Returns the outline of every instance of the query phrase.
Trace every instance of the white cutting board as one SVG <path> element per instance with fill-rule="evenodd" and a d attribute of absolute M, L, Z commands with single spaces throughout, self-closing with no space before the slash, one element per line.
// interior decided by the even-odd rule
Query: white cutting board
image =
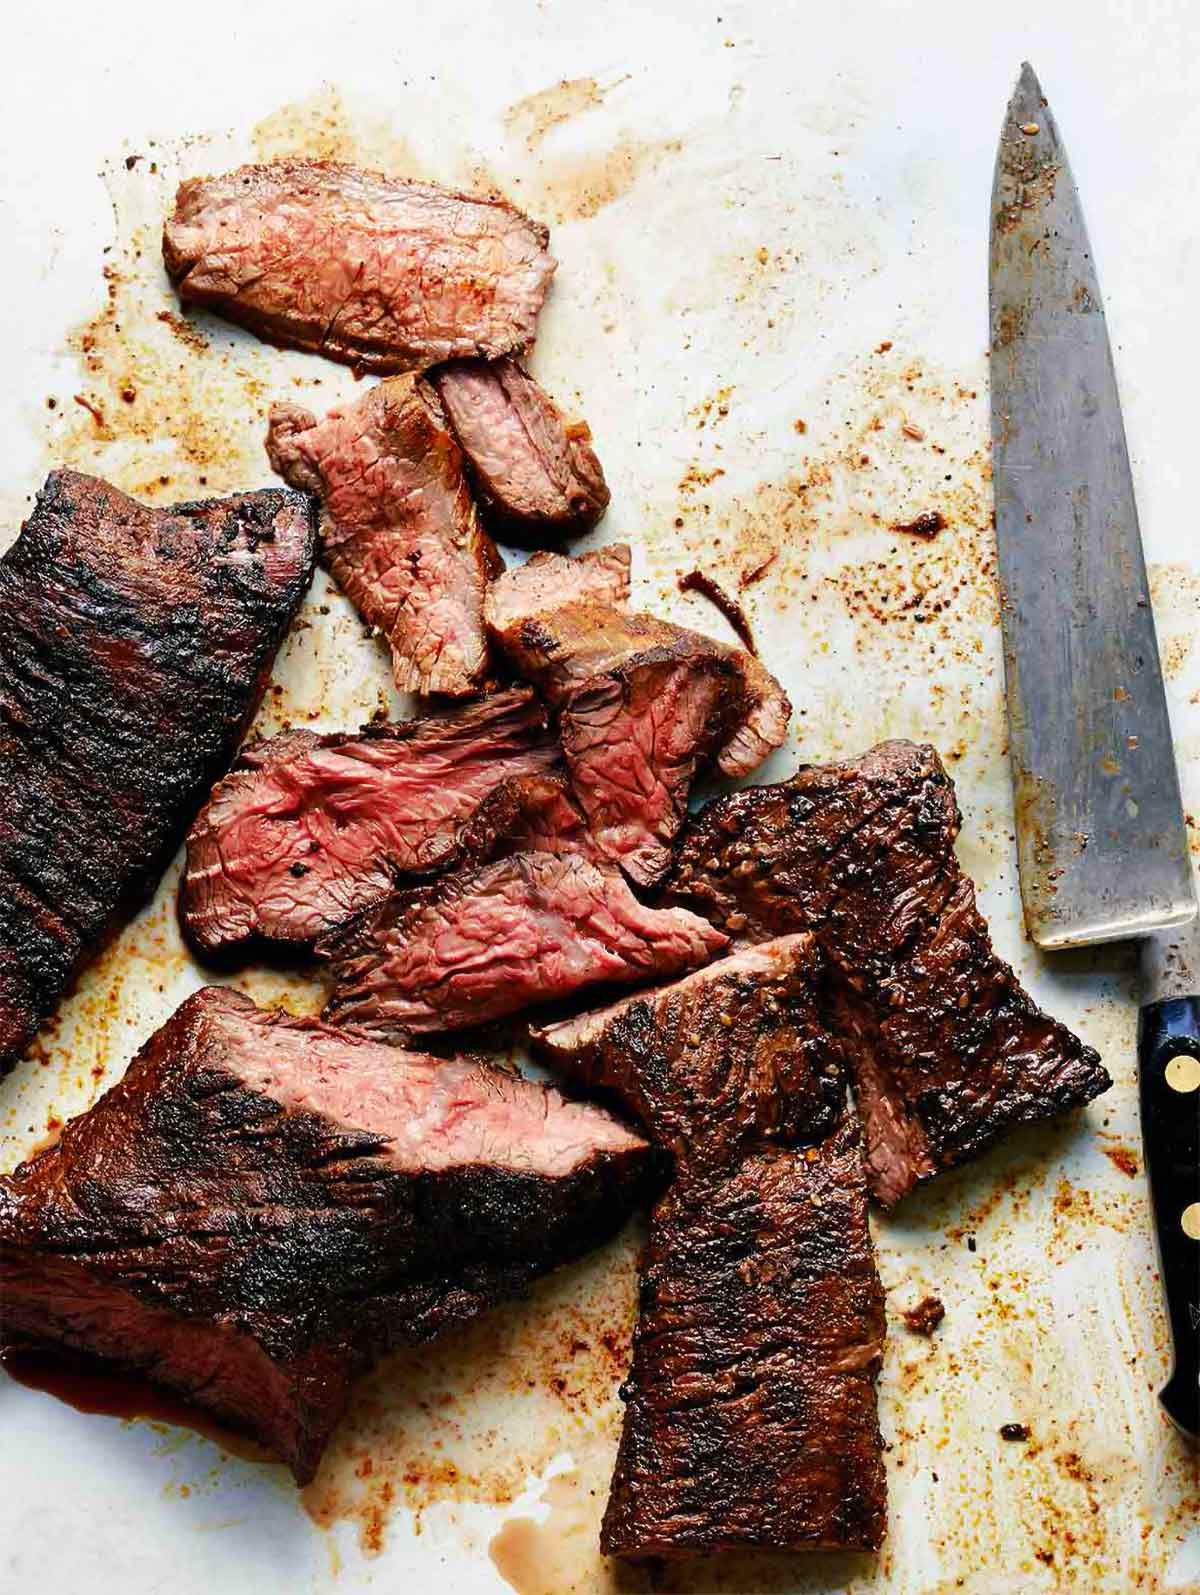
<path fill-rule="evenodd" d="M 1052 98 L 1085 197 L 1113 328 L 1186 796 L 1200 814 L 1200 560 L 1194 506 L 1200 20 L 1188 5 L 1007 4 L 993 23 L 974 5 L 527 4 L 166 5 L 28 6 L 7 19 L 0 230 L 4 528 L 13 532 L 49 465 L 62 459 L 158 501 L 267 483 L 262 414 L 275 395 L 324 407 L 357 387 L 347 373 L 206 324 L 197 343 L 157 317 L 175 308 L 157 262 L 157 225 L 178 175 L 287 149 L 352 156 L 462 184 L 496 182 L 552 226 L 560 268 L 534 364 L 549 388 L 591 420 L 615 496 L 599 538 L 633 540 L 638 601 L 724 636 L 723 623 L 673 581 L 696 563 L 726 583 L 780 551 L 745 601 L 763 651 L 798 705 L 794 738 L 769 775 L 899 734 L 933 740 L 951 762 L 965 816 L 962 850 L 1000 945 L 1038 996 L 1100 1049 L 1118 1084 L 1078 1123 L 1034 1132 L 913 1200 L 876 1230 L 893 1323 L 880 1395 L 892 1502 L 890 1539 L 881 1558 L 740 1558 L 664 1574 L 665 1591 L 980 1591 L 1200 1591 L 1197 1470 L 1155 1409 L 1166 1358 L 1135 1119 L 1133 969 L 1120 949 L 1044 963 L 1023 941 L 1017 911 L 987 474 L 985 247 L 993 146 L 1019 60 L 1030 56 Z M 282 1471 L 235 1460 L 189 1432 L 83 1415 L 0 1377 L 0 1592 L 89 1589 L 98 1595 L 505 1590 L 501 1567 L 523 1595 L 649 1589 L 647 1575 L 605 1567 L 594 1546 L 617 1429 L 634 1282 L 632 1236 L 457 1339 L 386 1367 L 366 1386 L 303 1503 Z M 173 871 L 156 903 L 91 970 L 34 1057 L 0 1087 L 4 1168 L 118 1075 L 134 1048 L 203 977 L 182 952 L 172 913 Z M 391 699 L 378 649 L 319 579 L 261 718 L 346 728 Z M 946 1321 L 931 1342 L 911 1335 L 899 1313 L 929 1289 L 946 1302 Z M 249 973 L 246 989 L 311 1008 L 318 994 L 305 982 Z M 951 524 L 929 544 L 889 530 L 931 508 Z M 1031 1426 L 1027 1446 L 998 1438 L 1008 1420 Z"/>

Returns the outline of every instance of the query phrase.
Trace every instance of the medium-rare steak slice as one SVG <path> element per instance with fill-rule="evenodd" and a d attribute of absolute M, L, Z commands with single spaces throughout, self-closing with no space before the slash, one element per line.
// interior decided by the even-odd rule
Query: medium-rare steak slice
<path fill-rule="evenodd" d="M 0 1345 L 91 1355 L 170 1387 L 268 1447 L 307 1483 L 345 1406 L 349 1385 L 372 1359 L 391 1346 L 421 1342 L 525 1287 L 533 1278 L 611 1235 L 643 1195 L 651 1169 L 645 1142 L 603 1112 L 478 1060 L 430 1059 L 259 1008 L 231 990 L 210 987 L 193 996 L 145 1045 L 120 1083 L 65 1129 L 57 1144 L 0 1181 Z"/>
<path fill-rule="evenodd" d="M 728 945 L 727 937 L 687 910 L 658 910 L 641 904 L 617 871 L 592 857 L 582 822 L 554 782 L 508 782 L 524 798 L 503 824 L 490 826 L 479 850 L 499 851 L 501 856 L 443 876 L 425 888 L 395 891 L 317 949 L 330 959 L 335 983 L 326 1012 L 333 1021 L 392 1036 L 462 1029 L 518 1012 L 523 1007 L 563 999 L 591 985 L 644 983 L 672 976 L 706 961 Z"/>
<path fill-rule="evenodd" d="M 506 355 L 531 343 L 555 263 L 547 251 L 548 231 L 499 198 L 466 194 L 335 163 L 294 158 L 182 183 L 163 233 L 164 264 L 183 301 L 205 307 L 275 343 L 310 351 L 376 373 L 418 369 L 453 357 Z"/>
<path fill-rule="evenodd" d="M 885 1328 L 883 1297 L 871 1246 L 859 1128 L 848 1115 L 827 1141 L 803 1151 L 772 1147 L 753 1152 L 732 1168 L 678 1179 L 654 1209 L 644 1259 L 631 1374 L 623 1387 L 627 1410 L 600 1544 L 606 1555 L 676 1557 L 742 1548 L 876 1550 L 886 1530 L 886 1489 L 875 1390 Z"/>
<path fill-rule="evenodd" d="M 819 1008 L 822 964 L 813 936 L 799 933 L 740 950 L 674 984 L 533 1032 L 537 1052 L 576 1081 L 614 1092 L 674 1158 L 675 1182 L 654 1211 L 645 1261 L 624 1427 L 602 1539 L 605 1552 L 630 1556 L 676 1556 L 741 1547 L 876 1547 L 885 1527 L 885 1487 L 874 1391 L 884 1330 L 881 1292 L 867 1225 L 867 1192 L 858 1127 L 848 1117 L 840 1049 L 824 1028 Z"/>
<path fill-rule="evenodd" d="M 676 1168 L 712 1169 L 734 1161 L 742 1148 L 767 1141 L 795 1144 L 823 1139 L 837 1125 L 845 1098 L 845 1078 L 839 1051 L 819 1020 L 817 996 L 822 963 L 813 936 L 799 933 L 740 950 L 659 989 L 626 997 L 612 1005 L 530 1031 L 536 1054 L 590 1089 L 614 1092 L 675 1158 Z"/>
<path fill-rule="evenodd" d="M 0 1074 L 15 1062 L 103 935 L 141 904 L 155 883 L 212 782 L 224 770 L 260 700 L 276 650 L 310 580 L 315 542 L 311 501 L 280 489 L 164 509 L 145 508 L 102 481 L 64 470 L 51 474 L 17 540 L 0 561 L 0 1059 Z"/>
<path fill-rule="evenodd" d="M 463 829 L 494 789 L 513 777 L 551 773 L 559 763 L 559 748 L 547 729 L 544 709 L 528 689 L 503 692 L 444 714 L 333 736 L 295 730 L 249 746 L 196 820 L 188 837 L 187 865 L 180 892 L 180 917 L 189 941 L 202 955 L 251 949 L 261 941 L 303 950 L 388 890 L 403 875 L 426 875 L 447 867 L 463 855 Z"/>
<path fill-rule="evenodd" d="M 712 765 L 729 777 L 746 773 L 784 739 L 791 707 L 779 684 L 751 655 L 656 618 L 589 599 L 547 609 L 523 612 L 519 602 L 509 601 L 492 635 L 519 673 L 533 682 L 559 711 L 560 736 L 573 785 L 602 851 L 641 886 L 656 885 L 669 866 L 671 845 L 685 817 L 692 780 Z"/>
<path fill-rule="evenodd" d="M 585 421 L 568 423 L 550 397 L 513 357 L 494 361 L 476 360 L 454 361 L 429 373 L 468 462 L 475 491 L 489 525 L 505 541 L 524 546 L 537 546 L 587 532 L 600 520 L 611 498 L 601 466 L 591 446 L 591 433 Z"/>
<path fill-rule="evenodd" d="M 483 609 L 488 632 L 501 638 L 522 621 L 541 612 L 584 600 L 592 600 L 608 605 L 623 606 L 629 598 L 631 552 L 628 544 L 611 544 L 581 555 L 571 556 L 549 551 L 535 552 L 528 560 L 503 572 L 490 584 Z"/>
<path fill-rule="evenodd" d="M 697 907 L 735 935 L 755 940 L 804 929 L 816 933 L 834 974 L 831 998 L 836 1028 L 850 1040 L 855 1089 L 865 1124 L 872 1189 L 880 1201 L 891 1206 L 917 1182 L 979 1153 L 1016 1125 L 1050 1116 L 1091 1100 L 1111 1083 L 1094 1050 L 1039 1010 L 995 951 L 953 847 L 961 823 L 952 784 L 933 748 L 895 741 L 881 744 L 856 760 L 802 768 L 789 783 L 740 791 L 709 803 L 686 831 L 669 885 L 674 900 Z"/>
<path fill-rule="evenodd" d="M 273 469 L 293 486 L 317 495 L 322 503 L 321 531 L 323 554 L 336 580 L 368 623 L 383 633 L 392 651 L 395 680 L 399 690 L 462 697 L 479 691 L 487 671 L 487 649 L 481 619 L 487 581 L 503 567 L 494 546 L 482 529 L 465 478 L 461 454 L 426 383 L 413 377 L 397 377 L 378 384 L 356 403 L 333 409 L 321 420 L 296 404 L 272 406 L 266 448 Z"/>

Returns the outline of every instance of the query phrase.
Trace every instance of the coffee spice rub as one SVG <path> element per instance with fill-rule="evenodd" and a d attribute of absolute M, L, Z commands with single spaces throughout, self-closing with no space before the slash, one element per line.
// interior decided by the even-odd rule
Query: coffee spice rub
<path fill-rule="evenodd" d="M 710 802 L 685 832 L 668 886 L 671 900 L 700 909 L 734 937 L 754 941 L 805 929 L 816 934 L 830 965 L 827 1014 L 831 1028 L 847 1041 L 854 1087 L 865 1127 L 872 1193 L 889 1207 L 920 1181 L 976 1155 L 1017 1125 L 1042 1119 L 1088 1102 L 1112 1083 L 1092 1048 L 1037 1008 L 993 947 L 971 883 L 957 864 L 953 847 L 961 822 L 952 783 L 933 748 L 893 740 L 849 761 L 802 768 L 790 782 L 740 791 Z"/>

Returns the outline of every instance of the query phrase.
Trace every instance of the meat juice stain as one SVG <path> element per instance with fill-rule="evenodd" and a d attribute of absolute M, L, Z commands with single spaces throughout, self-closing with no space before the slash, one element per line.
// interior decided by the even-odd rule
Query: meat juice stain
<path fill-rule="evenodd" d="M 109 1417 L 129 1423 L 140 1421 L 189 1429 L 231 1455 L 250 1462 L 274 1464 L 275 1459 L 256 1443 L 214 1422 L 208 1415 L 142 1380 L 106 1371 L 100 1366 L 65 1360 L 40 1353 L 9 1351 L 0 1352 L 0 1368 L 16 1382 L 29 1389 L 49 1394 L 83 1414 Z"/>

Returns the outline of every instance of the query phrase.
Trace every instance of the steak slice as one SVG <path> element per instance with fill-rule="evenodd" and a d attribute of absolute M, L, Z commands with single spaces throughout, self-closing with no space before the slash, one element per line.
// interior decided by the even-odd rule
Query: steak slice
<path fill-rule="evenodd" d="M 317 949 L 330 959 L 335 983 L 326 1011 L 332 1021 L 392 1036 L 462 1029 L 515 1013 L 526 1006 L 560 1000 L 594 984 L 639 984 L 671 976 L 705 961 L 726 947 L 729 939 L 689 911 L 650 909 L 638 901 L 620 874 L 589 854 L 581 820 L 554 783 L 509 783 L 525 798 L 505 824 L 493 827 L 482 845 L 502 855 L 447 875 L 416 891 L 395 891 Z"/>
<path fill-rule="evenodd" d="M 541 1273 L 599 1243 L 619 1227 L 645 1192 L 651 1169 L 645 1142 L 601 1111 L 476 1059 L 431 1059 L 262 1009 L 230 990 L 210 986 L 189 999 L 139 1052 L 122 1081 L 66 1128 L 57 1144 L 0 1181 L 0 1342 L 9 1348 L 47 1349 L 95 1357 L 171 1388 L 268 1447 L 305 1483 L 312 1478 L 353 1379 L 383 1350 L 425 1340 L 520 1290 Z"/>
<path fill-rule="evenodd" d="M 961 822 L 952 784 L 933 748 L 895 740 L 881 744 L 856 760 L 802 768 L 790 782 L 738 792 L 711 802 L 687 828 L 669 885 L 673 900 L 698 908 L 734 934 L 753 940 L 810 929 L 821 943 L 833 975 L 830 1005 L 834 1026 L 850 1040 L 854 1086 L 866 1128 L 868 1164 L 874 1195 L 890 1207 L 918 1181 L 972 1158 L 1013 1128 L 1086 1103 L 1112 1083 L 1093 1049 L 1038 1009 L 993 947 L 970 881 L 957 864 L 953 846 Z"/>
<path fill-rule="evenodd" d="M 848 1115 L 827 1140 L 804 1151 L 764 1146 L 728 1169 L 690 1173 L 674 1184 L 653 1210 L 643 1266 L 631 1372 L 623 1388 L 626 1414 L 600 1542 L 606 1555 L 673 1558 L 741 1548 L 878 1549 L 886 1528 L 886 1488 L 875 1389 L 885 1328 L 883 1295 L 872 1252 L 859 1128 Z"/>
<path fill-rule="evenodd" d="M 205 307 L 277 344 L 310 351 L 361 369 L 384 373 L 417 369 L 458 356 L 498 357 L 530 344 L 555 265 L 547 251 L 548 231 L 499 198 L 454 192 L 426 183 L 394 178 L 337 163 L 294 158 L 243 167 L 226 175 L 184 181 L 163 232 L 163 260 L 182 301 Z"/>
<path fill-rule="evenodd" d="M 311 577 L 314 537 L 312 505 L 296 494 L 274 490 L 160 510 L 143 507 L 102 481 L 67 471 L 52 472 L 16 542 L 0 560 L 0 1032 L 0 1074 L 16 1061 L 106 932 L 133 912 L 152 890 L 214 778 L 223 772 L 261 698 L 275 653 Z"/>
<path fill-rule="evenodd" d="M 601 1545 L 607 1554 L 674 1557 L 736 1548 L 877 1547 L 885 1525 L 885 1486 L 874 1391 L 884 1330 L 882 1296 L 867 1224 L 867 1190 L 858 1129 L 848 1116 L 840 1049 L 823 1027 L 819 1007 L 822 961 L 811 934 L 796 934 L 743 949 L 671 985 L 533 1032 L 537 1053 L 578 1081 L 615 1092 L 674 1159 L 675 1181 L 654 1211 L 644 1261 L 632 1372 L 623 1392 L 628 1405 Z"/>
<path fill-rule="evenodd" d="M 273 469 L 292 485 L 319 496 L 323 553 L 335 578 L 367 623 L 383 633 L 391 649 L 396 686 L 402 691 L 463 697 L 480 690 L 489 663 L 481 618 L 487 581 L 503 567 L 494 546 L 482 529 L 465 478 L 461 454 L 427 385 L 414 377 L 397 377 L 376 385 L 354 404 L 333 409 L 320 421 L 310 412 L 293 404 L 272 405 L 266 449 Z"/>
<path fill-rule="evenodd" d="M 251 950 L 261 942 L 303 950 L 388 890 L 401 875 L 427 875 L 454 863 L 464 853 L 463 829 L 494 789 L 513 777 L 552 773 L 560 759 L 539 701 L 527 689 L 500 693 L 450 712 L 390 725 L 369 726 L 357 734 L 321 736 L 307 731 L 288 732 L 248 747 L 195 822 L 188 837 L 186 870 L 180 888 L 180 918 L 190 944 L 204 955 Z"/>
<path fill-rule="evenodd" d="M 503 572 L 490 585 L 485 599 L 484 614 L 487 631 L 503 640 L 524 620 L 541 612 L 588 599 L 612 606 L 623 606 L 629 598 L 631 553 L 629 544 L 611 544 L 581 555 L 570 556 L 550 551 L 537 551 L 526 561 Z"/>
<path fill-rule="evenodd" d="M 522 612 L 519 602 L 509 601 L 491 634 L 520 674 L 533 682 L 559 711 L 560 736 L 574 788 L 602 851 L 642 887 L 658 883 L 670 865 L 671 845 L 685 818 L 688 794 L 695 777 L 714 764 L 723 775 L 743 775 L 784 740 L 791 706 L 777 681 L 749 654 L 645 614 L 630 614 L 610 604 L 583 599 L 550 609 Z"/>
<path fill-rule="evenodd" d="M 820 1022 L 816 1000 L 822 963 L 812 935 L 799 934 L 744 948 L 655 991 L 634 994 L 609 1006 L 530 1031 L 535 1052 L 570 1078 L 592 1089 L 615 1093 L 673 1156 L 677 1168 L 713 1169 L 734 1162 L 743 1148 L 769 1141 L 793 1144 L 822 1139 L 836 1128 L 845 1098 L 845 1079 L 839 1050 Z"/>
<path fill-rule="evenodd" d="M 611 497 L 585 421 L 568 423 L 554 402 L 515 358 L 452 361 L 429 374 L 468 461 L 476 494 L 490 527 L 505 541 L 535 547 L 587 532 L 602 518 Z"/>

